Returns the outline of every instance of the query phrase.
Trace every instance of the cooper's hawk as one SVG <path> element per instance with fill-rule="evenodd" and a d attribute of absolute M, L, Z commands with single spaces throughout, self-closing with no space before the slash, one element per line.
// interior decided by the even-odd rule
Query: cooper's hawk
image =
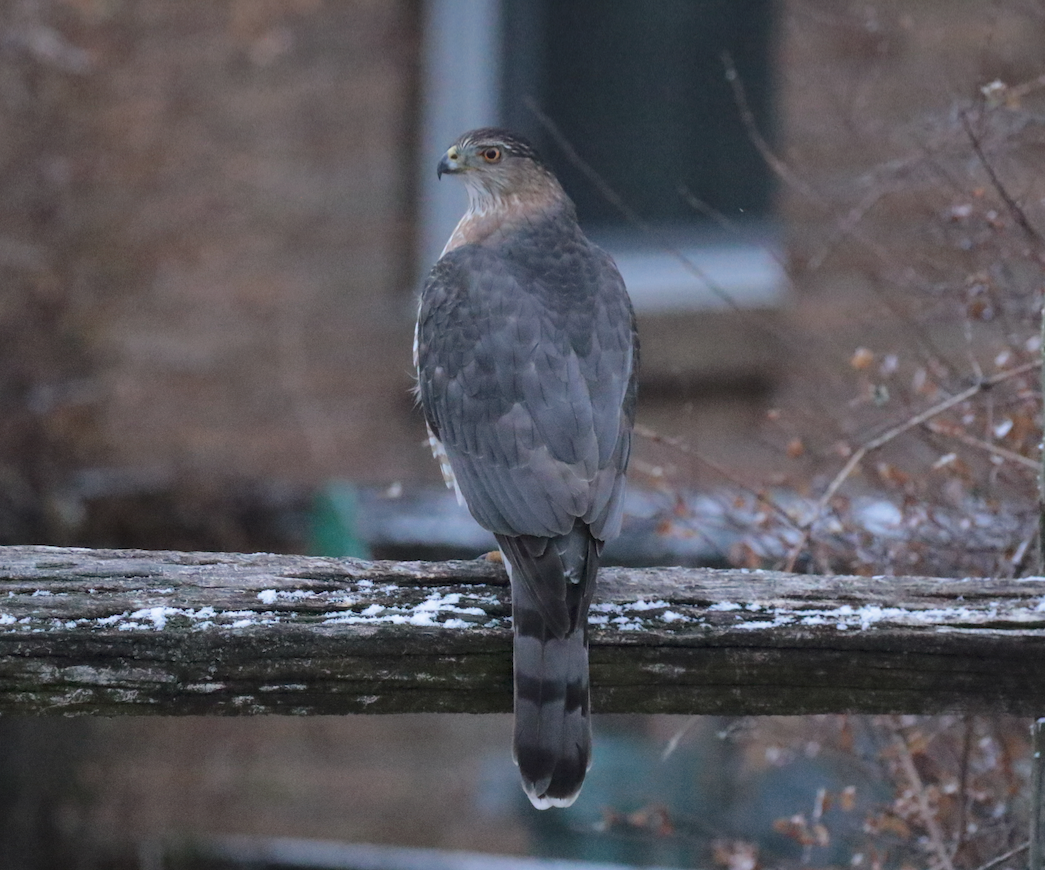
<path fill-rule="evenodd" d="M 587 240 L 578 225 L 574 205 L 527 141 L 501 129 L 478 129 L 462 135 L 439 162 L 437 174 L 459 174 L 466 183 L 470 203 L 424 286 L 415 337 L 418 389 L 433 449 L 446 477 L 480 525 L 494 533 L 511 579 L 514 632 L 515 718 L 514 753 L 527 795 L 537 808 L 571 805 L 579 792 L 590 760 L 587 618 L 603 543 L 619 533 L 635 403 L 638 348 L 634 314 L 624 283 L 610 256 Z"/>

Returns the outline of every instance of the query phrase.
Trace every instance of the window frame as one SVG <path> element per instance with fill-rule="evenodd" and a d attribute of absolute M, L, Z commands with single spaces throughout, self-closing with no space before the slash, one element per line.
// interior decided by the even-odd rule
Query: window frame
<path fill-rule="evenodd" d="M 459 185 L 438 184 L 434 168 L 438 158 L 460 132 L 477 127 L 508 124 L 502 104 L 504 81 L 504 0 L 425 0 L 423 9 L 422 110 L 418 196 L 418 285 L 438 257 L 466 206 L 466 195 Z M 611 230 L 590 227 L 589 235 L 616 259 L 638 313 L 656 315 L 717 310 L 781 307 L 789 284 L 783 265 L 780 229 L 771 217 L 744 225 L 733 232 L 717 232 L 698 221 L 651 232 L 622 225 Z M 536 63 L 542 53 L 539 45 L 529 49 Z"/>

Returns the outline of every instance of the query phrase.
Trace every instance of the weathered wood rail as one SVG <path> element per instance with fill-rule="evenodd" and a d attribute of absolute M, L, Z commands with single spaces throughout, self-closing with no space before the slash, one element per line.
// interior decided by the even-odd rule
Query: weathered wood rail
<path fill-rule="evenodd" d="M 502 567 L 488 562 L 405 563 L 289 556 L 97 550 L 0 546 L 0 714 L 335 714 L 355 712 L 497 712 L 511 709 L 511 646 L 507 586 Z M 1002 580 L 787 575 L 777 572 L 663 569 L 604 569 L 592 613 L 591 664 L 594 708 L 598 711 L 730 714 L 800 714 L 824 712 L 1002 712 L 1032 716 L 1045 710 L 1045 578 Z"/>

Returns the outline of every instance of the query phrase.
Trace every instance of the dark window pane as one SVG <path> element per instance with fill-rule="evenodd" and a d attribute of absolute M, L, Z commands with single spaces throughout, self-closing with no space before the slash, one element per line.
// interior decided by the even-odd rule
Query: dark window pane
<path fill-rule="evenodd" d="M 771 178 L 743 126 L 732 91 L 725 78 L 721 53 L 731 53 L 760 129 L 771 139 L 771 0 L 534 0 L 506 4 L 505 115 L 509 122 L 534 136 L 575 200 L 587 225 L 619 224 L 621 218 L 582 174 L 564 160 L 561 153 L 522 104 L 522 96 L 530 93 L 596 171 L 645 219 L 666 224 L 701 220 L 678 194 L 681 186 L 731 218 L 765 216 L 771 205 Z"/>

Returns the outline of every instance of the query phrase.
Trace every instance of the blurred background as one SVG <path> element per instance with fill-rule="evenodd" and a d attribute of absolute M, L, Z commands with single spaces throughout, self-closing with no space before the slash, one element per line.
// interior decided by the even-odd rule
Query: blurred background
<path fill-rule="evenodd" d="M 504 123 L 531 136 L 577 203 L 584 227 L 617 258 L 639 313 L 644 362 L 628 516 L 611 562 L 771 567 L 881 574 L 1019 575 L 1034 570 L 1045 215 L 1045 4 L 1038 0 L 653 0 L 214 0 L 3 0 L 0 4 L 0 542 L 422 558 L 478 555 L 488 543 L 442 488 L 410 390 L 413 317 L 420 285 L 466 203 L 461 186 L 435 180 L 435 163 L 461 131 Z M 583 797 L 568 813 L 534 816 L 514 781 L 507 717 L 427 717 L 0 721 L 0 867 L 205 866 L 187 855 L 209 836 L 282 836 L 677 866 L 918 866 L 927 860 L 925 795 L 944 829 L 952 866 L 974 868 L 1022 843 L 1026 809 L 1026 722 L 998 718 L 762 720 L 596 717 L 597 763 Z"/>

